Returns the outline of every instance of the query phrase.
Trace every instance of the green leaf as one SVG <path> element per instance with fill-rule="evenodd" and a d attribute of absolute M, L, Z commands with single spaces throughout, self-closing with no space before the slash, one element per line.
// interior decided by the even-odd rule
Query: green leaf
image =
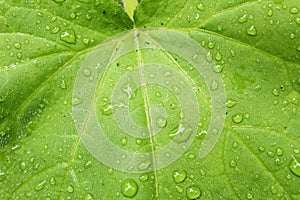
<path fill-rule="evenodd" d="M 234 199 L 300 199 L 300 193 L 300 120 L 300 28 L 300 3 L 296 0 L 256 1 L 252 0 L 220 1 L 205 0 L 201 1 L 179 0 L 169 1 L 147 0 L 137 1 L 61 0 L 38 1 L 16 0 L 0 0 L 0 199 Z"/>

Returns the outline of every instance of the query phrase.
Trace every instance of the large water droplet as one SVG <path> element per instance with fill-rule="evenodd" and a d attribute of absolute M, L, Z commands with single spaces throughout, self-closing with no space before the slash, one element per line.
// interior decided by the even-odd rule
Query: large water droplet
<path fill-rule="evenodd" d="M 186 194 L 187 198 L 192 200 L 193 199 L 197 199 L 201 194 L 201 192 L 198 186 L 191 186 L 186 189 Z"/>
<path fill-rule="evenodd" d="M 121 190 L 122 194 L 126 197 L 133 198 L 137 193 L 138 189 L 138 185 L 135 181 L 131 179 L 128 179 L 124 181 L 121 186 Z"/>
<path fill-rule="evenodd" d="M 182 170 L 180 169 L 173 172 L 173 179 L 175 183 L 179 183 L 183 182 L 186 178 L 187 174 L 185 170 Z"/>
<path fill-rule="evenodd" d="M 247 34 L 251 36 L 256 36 L 257 35 L 257 31 L 255 26 L 253 25 L 252 25 L 248 28 L 247 29 Z"/>
<path fill-rule="evenodd" d="M 294 157 L 292 157 L 294 158 L 290 161 L 289 166 L 288 166 L 292 173 L 295 174 L 295 175 L 300 177 L 300 164 L 298 160 Z"/>
<path fill-rule="evenodd" d="M 66 30 L 61 33 L 60 38 L 61 40 L 65 42 L 70 44 L 74 44 L 76 43 L 76 39 L 74 30 L 70 29 L 68 30 Z"/>

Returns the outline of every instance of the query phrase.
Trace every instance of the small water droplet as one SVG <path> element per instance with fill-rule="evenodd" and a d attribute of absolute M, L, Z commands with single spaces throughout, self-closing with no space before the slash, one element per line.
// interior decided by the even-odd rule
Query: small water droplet
<path fill-rule="evenodd" d="M 215 61 L 220 61 L 222 59 L 222 55 L 218 52 L 216 55 L 215 59 L 217 60 Z"/>
<path fill-rule="evenodd" d="M 245 23 L 247 20 L 247 14 L 245 14 L 243 15 L 238 18 L 238 22 L 241 23 Z"/>
<path fill-rule="evenodd" d="M 74 191 L 74 187 L 71 185 L 70 184 L 67 188 L 67 190 L 69 193 L 73 193 Z"/>
<path fill-rule="evenodd" d="M 89 69 L 85 69 L 83 72 L 83 75 L 87 77 L 89 77 L 91 75 L 91 71 Z"/>
<path fill-rule="evenodd" d="M 273 89 L 272 94 L 275 96 L 279 96 L 279 91 L 277 89 Z"/>
<path fill-rule="evenodd" d="M 60 31 L 60 27 L 56 26 L 52 28 L 51 33 L 54 34 L 58 33 Z"/>
<path fill-rule="evenodd" d="M 278 156 L 282 156 L 284 152 L 283 149 L 282 149 L 278 147 L 277 149 L 276 147 L 276 153 Z"/>
<path fill-rule="evenodd" d="M 239 145 L 237 142 L 234 142 L 232 145 L 232 147 L 236 149 Z"/>
<path fill-rule="evenodd" d="M 167 120 L 163 117 L 158 117 L 156 121 L 156 125 L 160 128 L 162 128 L 166 127 L 167 123 Z"/>
<path fill-rule="evenodd" d="M 133 198 L 137 193 L 138 189 L 138 185 L 135 181 L 131 179 L 128 179 L 124 181 L 121 186 L 121 190 L 122 194 L 126 197 Z"/>
<path fill-rule="evenodd" d="M 60 39 L 65 42 L 70 44 L 74 44 L 76 43 L 76 39 L 74 30 L 70 29 L 63 31 L 60 36 Z"/>
<path fill-rule="evenodd" d="M 100 109 L 102 113 L 102 114 L 107 115 L 107 116 L 112 114 L 113 112 L 113 106 L 110 104 L 106 105 L 105 105 L 102 107 Z"/>
<path fill-rule="evenodd" d="M 201 194 L 200 188 L 199 187 L 194 185 L 195 186 L 191 186 L 186 189 L 186 194 L 187 198 L 192 200 L 193 199 L 197 199 Z"/>
<path fill-rule="evenodd" d="M 267 13 L 267 14 L 270 18 L 273 14 L 273 11 L 270 9 Z"/>
<path fill-rule="evenodd" d="M 35 184 L 35 188 L 33 188 L 37 191 L 40 191 L 41 190 L 45 187 L 46 181 L 47 180 L 44 180 L 40 182 L 36 185 Z"/>
<path fill-rule="evenodd" d="M 90 168 L 92 165 L 92 161 L 87 161 L 84 166 L 85 169 Z"/>
<path fill-rule="evenodd" d="M 295 20 L 296 23 L 299 24 L 300 24 L 300 17 L 296 17 Z"/>
<path fill-rule="evenodd" d="M 253 197 L 254 196 L 250 193 L 247 193 L 247 199 L 252 199 Z"/>
<path fill-rule="evenodd" d="M 215 65 L 214 64 L 213 69 L 216 73 L 221 73 L 223 70 L 223 66 L 221 65 Z"/>
<path fill-rule="evenodd" d="M 84 44 L 88 45 L 90 41 L 90 39 L 88 38 L 83 38 L 83 40 L 82 40 Z"/>
<path fill-rule="evenodd" d="M 21 44 L 17 42 L 15 44 L 14 42 L 14 47 L 17 49 L 21 49 Z"/>
<path fill-rule="evenodd" d="M 173 173 L 173 179 L 175 183 L 179 183 L 183 182 L 186 178 L 187 174 L 185 170 L 178 169 L 180 170 L 175 170 Z"/>
<path fill-rule="evenodd" d="M 122 146 L 128 145 L 127 144 L 127 138 L 123 137 L 125 138 L 122 138 L 121 142 Z"/>
<path fill-rule="evenodd" d="M 175 187 L 177 192 L 180 193 L 182 193 L 183 192 L 183 188 L 179 186 L 176 185 Z"/>
<path fill-rule="evenodd" d="M 273 152 L 272 151 L 268 151 L 267 154 L 268 156 L 273 158 L 275 156 Z"/>
<path fill-rule="evenodd" d="M 225 104 L 227 108 L 233 108 L 237 103 L 237 102 L 231 99 L 228 99 Z"/>
<path fill-rule="evenodd" d="M 260 147 L 257 149 L 261 152 L 264 152 L 265 150 L 265 148 L 264 147 Z"/>
<path fill-rule="evenodd" d="M 205 6 L 201 3 L 197 5 L 197 9 L 201 10 L 199 11 L 204 11 L 205 10 Z"/>
<path fill-rule="evenodd" d="M 295 39 L 296 35 L 293 33 L 290 34 L 290 39 Z"/>
<path fill-rule="evenodd" d="M 140 176 L 139 179 L 141 182 L 146 182 L 149 178 L 148 174 L 144 174 Z"/>
<path fill-rule="evenodd" d="M 243 114 L 242 113 L 238 113 L 238 114 L 233 115 L 232 119 L 234 123 L 239 124 L 237 123 L 241 123 L 243 120 Z"/>
<path fill-rule="evenodd" d="M 138 165 L 138 169 L 141 171 L 143 171 L 150 167 L 151 165 L 151 161 L 149 160 L 145 160 L 145 161 L 141 163 Z"/>
<path fill-rule="evenodd" d="M 60 88 L 62 89 L 66 89 L 67 87 L 66 82 L 65 84 L 65 80 L 61 80 L 63 81 L 60 83 Z"/>
<path fill-rule="evenodd" d="M 215 45 L 216 44 L 212 41 L 210 39 L 208 44 L 209 45 L 207 45 L 209 49 L 213 49 Z"/>
<path fill-rule="evenodd" d="M 233 160 L 231 160 L 229 164 L 229 165 L 231 168 L 235 168 L 237 165 L 237 163 Z"/>
<path fill-rule="evenodd" d="M 298 14 L 299 12 L 299 8 L 295 6 L 294 6 L 290 8 L 289 12 L 292 14 Z"/>
<path fill-rule="evenodd" d="M 297 48 L 297 51 L 300 51 L 300 44 Z"/>
<path fill-rule="evenodd" d="M 251 26 L 247 28 L 247 34 L 251 36 L 256 36 L 257 35 L 257 31 L 255 26 L 253 25 L 251 25 Z"/>
<path fill-rule="evenodd" d="M 50 180 L 50 185 L 54 186 L 56 183 L 56 182 L 55 178 L 51 177 Z"/>
<path fill-rule="evenodd" d="M 298 160 L 294 157 L 293 158 L 290 162 L 288 166 L 291 172 L 295 175 L 300 177 L 300 164 Z"/>

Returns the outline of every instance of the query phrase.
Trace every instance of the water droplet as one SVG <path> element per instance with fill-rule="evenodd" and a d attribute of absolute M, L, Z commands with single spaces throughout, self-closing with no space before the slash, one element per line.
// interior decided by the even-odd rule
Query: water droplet
<path fill-rule="evenodd" d="M 107 115 L 107 116 L 112 114 L 113 112 L 113 106 L 111 104 L 107 104 L 109 105 L 106 105 L 102 107 L 101 106 L 101 110 L 102 114 Z"/>
<path fill-rule="evenodd" d="M 136 182 L 135 181 L 131 179 L 128 179 L 124 181 L 121 186 L 121 190 L 122 194 L 126 197 L 132 198 L 136 195 L 138 190 L 138 186 Z"/>
<path fill-rule="evenodd" d="M 51 31 L 52 34 L 58 33 L 60 31 L 60 27 L 56 26 L 54 27 L 53 28 Z"/>
<path fill-rule="evenodd" d="M 239 124 L 237 123 L 241 123 L 243 120 L 243 114 L 242 113 L 238 113 L 238 114 L 233 115 L 232 119 L 234 123 Z"/>
<path fill-rule="evenodd" d="M 16 49 L 20 49 L 21 48 L 21 44 L 17 42 L 15 44 L 14 42 L 14 46 Z"/>
<path fill-rule="evenodd" d="M 273 14 L 273 11 L 271 10 L 270 9 L 267 13 L 267 14 L 270 18 Z"/>
<path fill-rule="evenodd" d="M 273 89 L 272 94 L 275 96 L 279 96 L 279 91 L 277 89 Z"/>
<path fill-rule="evenodd" d="M 90 168 L 92 165 L 92 161 L 87 161 L 84 166 L 85 169 Z"/>
<path fill-rule="evenodd" d="M 66 89 L 67 87 L 67 86 L 64 80 L 62 80 L 62 82 L 60 84 L 60 88 L 62 89 Z"/>
<path fill-rule="evenodd" d="M 296 154 L 299 154 L 300 152 L 300 150 L 299 149 L 295 149 L 292 151 Z"/>
<path fill-rule="evenodd" d="M 85 196 L 85 200 L 93 200 L 94 198 L 92 194 L 89 193 Z"/>
<path fill-rule="evenodd" d="M 87 77 L 89 77 L 91 75 L 91 71 L 89 69 L 85 69 L 83 72 L 83 75 Z"/>
<path fill-rule="evenodd" d="M 290 39 L 295 39 L 296 35 L 293 33 L 290 34 Z"/>
<path fill-rule="evenodd" d="M 180 169 L 173 172 L 173 179 L 175 183 L 179 183 L 183 182 L 186 178 L 187 174 L 185 170 L 182 170 Z"/>
<path fill-rule="evenodd" d="M 290 162 L 288 168 L 289 166 L 290 171 L 297 176 L 299 176 L 300 178 L 300 164 L 296 158 L 294 156 L 293 158 Z"/>
<path fill-rule="evenodd" d="M 208 44 L 208 48 L 211 49 L 213 49 L 215 45 L 215 43 L 214 42 L 210 40 Z"/>
<path fill-rule="evenodd" d="M 221 73 L 223 70 L 223 66 L 221 65 L 214 65 L 213 68 L 214 71 L 218 73 Z"/>
<path fill-rule="evenodd" d="M 238 18 L 238 22 L 241 23 L 243 23 L 247 21 L 247 14 L 245 14 L 243 15 Z"/>
<path fill-rule="evenodd" d="M 84 44 L 88 45 L 90 41 L 90 39 L 88 38 L 83 38 L 83 40 L 82 40 Z"/>
<path fill-rule="evenodd" d="M 276 194 L 277 192 L 277 188 L 276 190 L 275 186 L 272 186 L 270 190 L 271 190 L 272 194 Z"/>
<path fill-rule="evenodd" d="M 201 10 L 202 11 L 206 10 L 205 9 L 205 6 L 201 3 L 197 5 L 197 9 Z"/>
<path fill-rule="evenodd" d="M 86 14 L 85 18 L 86 16 L 86 20 L 88 20 L 88 21 L 92 19 L 92 16 L 88 14 Z"/>
<path fill-rule="evenodd" d="M 186 194 L 187 198 L 193 200 L 191 199 L 196 199 L 201 195 L 201 191 L 200 191 L 199 187 L 194 185 L 195 186 L 191 186 L 186 189 Z"/>
<path fill-rule="evenodd" d="M 122 138 L 121 142 L 122 146 L 128 145 L 127 144 L 127 138 L 123 137 L 125 138 Z"/>
<path fill-rule="evenodd" d="M 45 187 L 46 181 L 47 180 L 44 180 L 40 182 L 36 185 L 35 184 L 35 188 L 33 188 L 37 191 L 40 191 L 41 190 Z"/>
<path fill-rule="evenodd" d="M 264 152 L 265 150 L 265 148 L 264 147 L 260 147 L 257 149 L 261 152 Z"/>
<path fill-rule="evenodd" d="M 158 117 L 156 121 L 156 123 L 159 128 L 162 128 L 166 127 L 167 124 L 167 120 L 163 117 Z"/>
<path fill-rule="evenodd" d="M 251 36 L 256 36 L 257 35 L 257 31 L 255 26 L 253 25 L 252 25 L 248 28 L 247 29 L 247 34 Z"/>
<path fill-rule="evenodd" d="M 146 182 L 149 178 L 148 174 L 144 174 L 140 176 L 139 179 L 141 182 Z"/>
<path fill-rule="evenodd" d="M 237 102 L 231 99 L 228 99 L 225 104 L 227 108 L 233 108 L 237 103 Z"/>
<path fill-rule="evenodd" d="M 275 156 L 273 152 L 272 151 L 268 151 L 267 154 L 269 157 L 274 157 Z"/>
<path fill-rule="evenodd" d="M 298 24 L 300 24 L 300 17 L 296 17 L 298 18 L 295 18 L 295 22 Z"/>
<path fill-rule="evenodd" d="M 52 185 L 52 186 L 56 184 L 56 180 L 52 177 L 50 179 L 50 185 Z"/>
<path fill-rule="evenodd" d="M 297 51 L 300 51 L 300 44 L 297 48 Z"/>
<path fill-rule="evenodd" d="M 292 14 L 298 14 L 299 12 L 299 8 L 295 6 L 294 6 L 290 8 L 289 12 Z"/>
<path fill-rule="evenodd" d="M 196 157 L 195 154 L 192 153 L 188 155 L 189 160 L 190 159 L 194 159 Z"/>
<path fill-rule="evenodd" d="M 282 156 L 284 152 L 283 149 L 282 149 L 278 147 L 277 149 L 276 147 L 276 153 L 278 156 Z"/>
<path fill-rule="evenodd" d="M 69 193 L 73 193 L 74 191 L 74 187 L 71 185 L 69 185 L 67 189 L 67 190 Z"/>
<path fill-rule="evenodd" d="M 234 142 L 232 145 L 232 147 L 236 149 L 239 145 L 237 142 Z"/>
<path fill-rule="evenodd" d="M 222 55 L 218 52 L 216 55 L 215 59 L 217 60 L 215 61 L 220 61 L 222 59 Z"/>
<path fill-rule="evenodd" d="M 180 193 L 182 193 L 183 192 L 183 188 L 179 186 L 176 185 L 175 187 L 177 192 Z"/>
<path fill-rule="evenodd" d="M 233 168 L 237 166 L 237 163 L 233 160 L 231 160 L 229 164 L 230 167 Z"/>
<path fill-rule="evenodd" d="M 250 193 L 247 194 L 247 199 L 252 199 L 253 197 L 254 196 Z"/>
<path fill-rule="evenodd" d="M 151 165 L 151 161 L 149 160 L 147 160 L 143 162 L 138 165 L 138 169 L 141 171 L 143 171 L 150 167 Z"/>
<path fill-rule="evenodd" d="M 68 30 L 66 30 L 61 33 L 60 38 L 61 40 L 65 42 L 70 44 L 74 44 L 76 43 L 76 39 L 74 30 L 70 29 Z"/>

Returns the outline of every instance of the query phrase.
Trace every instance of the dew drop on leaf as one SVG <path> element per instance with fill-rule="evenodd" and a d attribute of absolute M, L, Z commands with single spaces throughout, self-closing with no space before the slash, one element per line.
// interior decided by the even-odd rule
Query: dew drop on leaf
<path fill-rule="evenodd" d="M 36 185 L 35 184 L 35 188 L 33 188 L 37 191 L 40 191 L 41 190 L 45 187 L 46 181 L 47 180 L 44 180 L 40 182 Z"/>
<path fill-rule="evenodd" d="M 251 26 L 247 28 L 247 34 L 251 36 L 256 36 L 257 35 L 257 31 L 255 26 L 253 25 L 251 25 Z"/>
<path fill-rule="evenodd" d="M 128 179 L 124 181 L 121 186 L 121 193 L 126 197 L 133 198 L 137 193 L 138 189 L 138 185 L 135 181 L 131 179 Z"/>
<path fill-rule="evenodd" d="M 60 27 L 56 26 L 52 28 L 51 33 L 54 34 L 58 33 L 60 31 Z"/>
<path fill-rule="evenodd" d="M 276 152 L 277 156 L 282 156 L 284 152 L 282 148 L 276 148 Z"/>
<path fill-rule="evenodd" d="M 56 182 L 55 178 L 51 177 L 50 180 L 50 185 L 54 186 L 56 183 Z"/>
<path fill-rule="evenodd" d="M 214 64 L 213 69 L 216 73 L 221 73 L 223 70 L 223 66 L 221 65 L 215 65 Z"/>
<path fill-rule="evenodd" d="M 231 99 L 228 99 L 225 104 L 227 108 L 233 108 L 237 103 L 237 102 Z"/>
<path fill-rule="evenodd" d="M 299 177 L 300 177 L 300 163 L 294 156 L 293 158 L 290 162 L 288 166 L 291 172 L 295 175 Z"/>
<path fill-rule="evenodd" d="M 100 109 L 102 113 L 102 114 L 107 115 L 107 116 L 112 114 L 113 110 L 113 106 L 110 104 L 106 105 L 105 105 L 102 107 Z"/>
<path fill-rule="evenodd" d="M 73 193 L 74 191 L 74 187 L 71 185 L 70 184 L 67 188 L 67 190 L 69 193 Z"/>
<path fill-rule="evenodd" d="M 158 117 L 156 121 L 156 125 L 160 128 L 162 128 L 166 127 L 167 123 L 167 120 L 163 117 Z"/>
<path fill-rule="evenodd" d="M 273 14 L 273 11 L 271 10 L 269 10 L 267 14 L 270 18 Z"/>
<path fill-rule="evenodd" d="M 243 120 L 243 114 L 242 113 L 238 113 L 238 114 L 233 115 L 232 119 L 234 123 L 239 124 L 237 123 L 241 123 Z"/>
<path fill-rule="evenodd" d="M 201 3 L 197 5 L 197 9 L 198 9 L 202 11 L 206 10 L 205 9 L 205 5 L 204 7 L 203 3 Z"/>
<path fill-rule="evenodd" d="M 247 21 L 247 14 L 245 14 L 243 15 L 238 18 L 238 22 L 241 23 L 243 23 Z"/>
<path fill-rule="evenodd" d="M 17 42 L 15 44 L 14 42 L 14 47 L 17 49 L 21 49 L 21 44 Z"/>
<path fill-rule="evenodd" d="M 275 96 L 279 96 L 279 91 L 277 89 L 273 89 L 272 94 Z"/>
<path fill-rule="evenodd" d="M 76 39 L 74 30 L 70 29 L 68 30 L 66 30 L 61 33 L 60 38 L 61 40 L 65 42 L 70 44 L 74 44 L 76 43 Z"/>
<path fill-rule="evenodd" d="M 191 186 L 186 189 L 186 194 L 187 198 L 193 200 L 191 199 L 196 199 L 201 195 L 201 191 L 199 187 L 194 185 L 195 186 Z"/>
<path fill-rule="evenodd" d="M 290 8 L 289 12 L 292 14 L 298 14 L 299 12 L 299 8 L 295 6 L 294 6 Z"/>
<path fill-rule="evenodd" d="M 179 183 L 183 182 L 186 178 L 187 174 L 185 170 L 178 169 L 180 170 L 175 170 L 173 173 L 173 179 L 175 183 Z"/>
<path fill-rule="evenodd" d="M 183 192 L 183 188 L 179 186 L 176 185 L 175 187 L 177 192 L 180 193 L 182 193 Z"/>
<path fill-rule="evenodd" d="M 142 182 L 146 182 L 149 178 L 148 174 L 142 174 L 139 178 L 140 181 Z"/>

